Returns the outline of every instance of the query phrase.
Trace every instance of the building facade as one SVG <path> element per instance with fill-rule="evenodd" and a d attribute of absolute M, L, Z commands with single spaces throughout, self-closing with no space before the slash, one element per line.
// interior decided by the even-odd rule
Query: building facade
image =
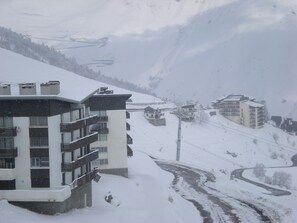
<path fill-rule="evenodd" d="M 19 94 L 11 94 L 10 85 L 0 85 L 0 92 L 0 199 L 6 199 L 11 203 L 40 213 L 51 214 L 65 212 L 73 208 L 80 208 L 92 205 L 92 179 L 98 178 L 98 169 L 92 167 L 91 162 L 99 158 L 99 150 L 91 150 L 91 144 L 96 142 L 106 133 L 98 131 L 92 131 L 91 128 L 102 121 L 102 117 L 92 111 L 90 100 L 96 91 L 91 92 L 87 95 L 83 95 L 80 100 L 65 97 L 59 81 L 51 81 L 38 86 L 34 83 L 19 84 Z M 127 120 L 121 116 L 109 127 L 111 132 L 118 128 L 118 121 Z M 119 155 L 126 169 L 127 151 L 125 156 Z M 108 102 L 111 107 L 113 103 L 107 99 L 97 108 Z M 121 123 L 119 131 L 123 131 Z M 126 141 L 119 142 L 126 145 Z"/>
<path fill-rule="evenodd" d="M 131 96 L 130 94 L 124 95 L 116 95 L 110 94 L 108 95 L 94 95 L 89 99 L 90 111 L 92 115 L 97 115 L 100 119 L 97 123 L 91 126 L 91 132 L 98 132 L 99 136 L 97 141 L 91 143 L 91 149 L 99 152 L 99 158 L 92 162 L 92 168 L 98 168 L 101 173 L 113 174 L 128 177 L 128 168 L 127 159 L 122 158 L 133 155 L 132 149 L 128 146 L 134 142 L 128 133 L 126 132 L 130 130 L 130 126 L 126 119 L 130 117 L 126 110 L 126 102 Z"/>
<path fill-rule="evenodd" d="M 226 118 L 238 124 L 251 128 L 262 128 L 264 124 L 264 120 L 265 108 L 263 104 L 258 103 L 254 101 L 255 99 L 242 95 L 227 95 L 229 96 L 219 99 L 213 103 L 214 107 L 218 109 L 220 114 Z"/>

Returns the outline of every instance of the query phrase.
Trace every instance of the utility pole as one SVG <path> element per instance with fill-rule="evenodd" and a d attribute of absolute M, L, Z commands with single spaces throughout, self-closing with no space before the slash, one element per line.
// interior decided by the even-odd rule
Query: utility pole
<path fill-rule="evenodd" d="M 177 145 L 176 160 L 176 161 L 180 161 L 180 157 L 181 141 L 181 118 L 182 117 L 178 116 L 179 120 L 178 127 L 178 134 Z"/>

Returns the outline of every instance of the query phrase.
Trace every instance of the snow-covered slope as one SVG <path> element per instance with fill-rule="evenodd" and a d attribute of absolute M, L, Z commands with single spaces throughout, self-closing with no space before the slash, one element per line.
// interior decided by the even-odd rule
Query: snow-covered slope
<path fill-rule="evenodd" d="M 250 0 L 221 0 L 217 1 L 205 0 L 161 0 L 124 0 L 120 1 L 114 0 L 87 1 L 79 0 L 72 1 L 68 0 L 63 2 L 56 0 L 44 2 L 36 0 L 2 0 L 0 4 L 0 25 L 31 36 L 35 41 L 42 41 L 55 47 L 68 55 L 76 57 L 80 63 L 87 64 L 95 69 L 101 69 L 105 75 L 114 76 L 145 86 L 151 86 L 158 95 L 177 100 L 198 100 L 202 103 L 208 104 L 218 96 L 231 93 L 242 93 L 254 96 L 259 100 L 266 100 L 270 114 L 291 116 L 297 118 L 297 94 L 295 84 L 297 80 L 297 43 L 297 2 L 293 0 L 264 0 L 260 1 Z"/>
<path fill-rule="evenodd" d="M 62 69 L 37 61 L 4 49 L 0 48 L 0 59 L 1 63 L 0 70 L 0 84 L 10 84 L 12 88 L 12 95 L 18 95 L 18 83 L 37 83 L 37 85 L 44 83 L 50 80 L 58 80 L 61 84 L 61 92 L 57 97 L 65 98 L 69 100 L 80 101 L 84 99 L 87 96 L 103 86 L 107 86 L 114 91 L 115 94 L 132 94 L 132 92 L 96 81 L 86 78 Z M 139 102 L 145 103 L 146 102 L 161 102 L 161 100 L 152 96 L 133 92 L 132 100 L 136 103 Z M 37 86 L 37 91 L 41 90 Z M 1 98 L 6 96 L 0 96 Z"/>
<path fill-rule="evenodd" d="M 288 167 L 293 164 L 290 159 L 293 155 L 297 153 L 297 136 L 292 136 L 272 126 L 267 124 L 261 129 L 251 129 L 236 124 L 219 115 L 209 117 L 207 124 L 189 123 L 182 122 L 181 131 L 181 143 L 180 162 L 187 165 L 211 172 L 216 176 L 216 183 L 211 187 L 234 198 L 242 199 L 261 206 L 265 209 L 274 211 L 279 218 L 276 222 L 284 222 L 288 223 L 295 222 L 297 215 L 297 207 L 296 195 L 297 197 L 296 167 Z M 134 139 L 133 149 L 137 151 L 141 151 L 160 159 L 170 160 L 174 161 L 176 158 L 176 147 L 178 123 L 177 117 L 169 112 L 165 112 L 167 126 L 153 126 L 145 119 L 142 112 L 131 112 L 131 135 Z M 290 191 L 293 195 L 278 197 L 269 195 L 268 191 L 262 189 L 251 184 L 238 180 L 230 180 L 230 174 L 233 170 L 244 167 L 253 167 L 257 164 L 263 163 L 265 167 L 274 167 L 287 166 L 287 168 L 275 169 L 266 169 L 271 177 L 273 173 L 280 170 L 292 174 L 292 183 Z M 276 154 L 276 158 L 272 158 L 272 154 Z M 249 173 L 248 177 L 253 179 Z"/>

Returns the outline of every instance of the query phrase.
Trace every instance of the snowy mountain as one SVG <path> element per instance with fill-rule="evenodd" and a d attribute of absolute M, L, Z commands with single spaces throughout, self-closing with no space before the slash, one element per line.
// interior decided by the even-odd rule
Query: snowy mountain
<path fill-rule="evenodd" d="M 208 118 L 205 123 L 182 123 L 181 162 L 175 162 L 178 120 L 176 116 L 170 113 L 172 105 L 163 103 L 158 99 L 148 95 L 133 93 L 132 99 L 134 103 L 127 106 L 131 111 L 131 132 L 134 143 L 132 147 L 136 155 L 129 159 L 129 178 L 106 175 L 102 175 L 102 179 L 97 183 L 93 182 L 94 188 L 94 202 L 92 207 L 54 216 L 44 216 L 13 206 L 4 201 L 0 201 L 0 215 L 6 218 L 8 223 L 21 222 L 80 222 L 84 220 L 116 222 L 120 219 L 124 222 L 190 222 L 194 219 L 198 222 L 203 222 L 203 218 L 198 210 L 199 205 L 192 205 L 189 201 L 194 199 L 202 205 L 202 209 L 217 223 L 221 219 L 228 222 L 233 217 L 244 222 L 262 222 L 262 217 L 268 217 L 271 222 L 282 222 L 287 223 L 294 222 L 297 216 L 296 191 L 296 172 L 291 160 L 292 156 L 296 154 L 296 146 L 297 138 L 267 124 L 263 129 L 249 129 L 231 122 L 219 115 L 209 116 L 209 111 L 205 111 Z M 53 79 L 61 81 L 61 88 L 69 81 L 80 86 L 81 90 L 77 92 L 73 89 L 68 89 L 65 96 L 80 97 L 82 92 L 102 86 L 102 83 L 82 77 L 68 71 L 40 62 L 0 48 L 0 81 L 4 83 L 10 83 L 15 89 L 19 81 L 40 83 Z M 274 187 L 278 189 L 287 191 L 290 195 L 282 196 L 274 196 L 270 191 L 238 179 L 231 179 L 232 172 L 237 169 L 254 167 L 257 163 L 261 163 L 267 168 L 267 177 L 272 177 L 276 171 L 284 171 L 292 176 L 289 188 Z M 200 192 L 195 191 L 193 186 L 182 180 L 187 178 L 165 173 L 154 163 L 151 157 L 155 157 L 160 163 L 181 166 L 183 170 L 198 171 L 200 177 L 194 180 L 194 184 L 200 188 Z M 167 126 L 156 127 L 150 124 L 143 116 L 143 107 L 153 103 L 170 111 L 165 112 Z M 106 203 L 104 197 L 110 190 L 119 206 Z M 246 169 L 244 173 L 244 177 L 263 184 L 264 183 L 255 177 L 251 169 Z M 110 86 L 117 93 L 132 93 L 121 89 Z M 231 209 L 229 213 L 221 208 L 226 206 Z M 221 206 L 213 201 L 220 201 Z M 209 174 L 212 178 L 209 182 L 208 178 Z"/>
<path fill-rule="evenodd" d="M 73 56 L 82 64 L 88 64 L 89 68 L 98 69 L 105 75 L 112 76 L 151 88 L 161 97 L 167 97 L 176 101 L 197 100 L 204 104 L 208 104 L 217 97 L 232 93 L 240 93 L 253 96 L 260 100 L 266 100 L 270 115 L 283 115 L 297 118 L 297 96 L 295 84 L 297 80 L 297 48 L 296 40 L 297 32 L 297 3 L 293 0 L 267 0 L 259 1 L 221 0 L 217 1 L 205 0 L 166 0 L 162 1 L 154 0 L 125 0 L 121 1 L 113 0 L 88 1 L 78 0 L 72 1 L 68 0 L 63 2 L 56 0 L 45 3 L 37 0 L 13 1 L 4 0 L 0 2 L 0 25 L 7 27 L 30 36 L 35 41 L 44 42 L 53 46 L 69 56 Z"/>

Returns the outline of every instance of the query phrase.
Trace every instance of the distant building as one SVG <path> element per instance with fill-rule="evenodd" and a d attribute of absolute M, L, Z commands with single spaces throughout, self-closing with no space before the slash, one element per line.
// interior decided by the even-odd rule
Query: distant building
<path fill-rule="evenodd" d="M 196 109 L 194 104 L 187 104 L 189 105 L 185 105 L 177 108 L 176 111 L 172 112 L 175 114 L 183 121 L 190 122 L 195 120 L 195 112 L 198 110 Z"/>
<path fill-rule="evenodd" d="M 219 113 L 228 119 L 238 124 L 251 128 L 259 128 L 263 127 L 264 123 L 264 116 L 265 108 L 263 104 L 258 103 L 254 101 L 256 99 L 241 95 L 228 95 L 227 97 L 221 98 L 217 100 L 217 101 L 213 103 L 215 108 L 219 109 Z"/>
<path fill-rule="evenodd" d="M 70 81 L 63 81 L 65 89 L 61 86 L 59 81 L 51 81 L 38 85 L 34 83 L 27 83 L 19 84 L 19 94 L 11 93 L 11 85 L 0 85 L 0 199 L 6 199 L 11 203 L 40 213 L 53 214 L 60 212 L 65 212 L 73 208 L 80 208 L 92 205 L 92 179 L 98 179 L 98 169 L 94 169 L 91 165 L 92 161 L 105 159 L 103 154 L 105 146 L 108 151 L 108 166 L 111 170 L 123 175 L 127 175 L 127 151 L 126 120 L 125 102 L 131 95 L 96 95 L 95 86 L 85 89 L 78 94 L 74 92 L 79 86 L 73 86 Z M 100 145 L 101 140 L 107 138 L 110 133 L 110 139 L 106 145 Z M 92 150 L 93 145 L 98 145 L 99 149 Z"/>
<path fill-rule="evenodd" d="M 296 135 L 297 133 L 297 121 L 295 121 L 291 118 L 285 118 L 281 124 L 280 127 L 281 129 L 289 133 L 294 134 Z"/>
<path fill-rule="evenodd" d="M 149 106 L 144 109 L 144 117 L 152 124 L 156 126 L 164 126 L 166 125 L 166 121 L 164 112 L 161 111 L 161 109 L 157 108 L 156 109 L 150 106 Z"/>
<path fill-rule="evenodd" d="M 282 122 L 282 117 L 280 116 L 271 116 L 271 120 L 275 123 L 276 127 L 280 127 L 280 126 Z"/>

